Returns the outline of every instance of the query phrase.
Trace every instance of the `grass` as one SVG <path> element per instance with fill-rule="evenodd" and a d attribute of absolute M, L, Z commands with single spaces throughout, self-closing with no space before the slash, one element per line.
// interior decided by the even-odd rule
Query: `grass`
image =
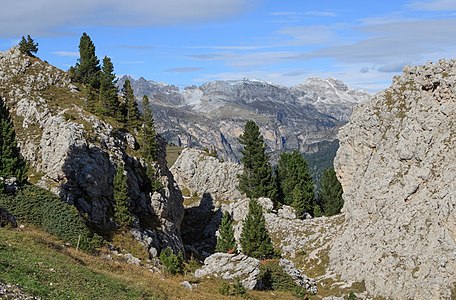
<path fill-rule="evenodd" d="M 167 146 L 166 149 L 166 156 L 167 164 L 168 168 L 172 167 L 184 148 L 183 147 L 173 146 Z"/>
<path fill-rule="evenodd" d="M 191 300 L 208 299 L 244 299 L 237 296 L 224 296 L 218 293 L 223 281 L 215 278 L 198 280 L 190 276 L 171 276 L 158 273 L 153 273 L 143 267 L 130 265 L 120 260 L 106 258 L 107 252 L 103 255 L 90 255 L 66 246 L 52 236 L 38 229 L 27 226 L 20 230 L 0 228 L 0 282 L 19 285 L 26 293 L 46 299 L 187 299 Z M 286 292 L 272 292 L 248 291 L 248 299 L 293 299 L 292 293 Z M 183 287 L 180 283 L 185 280 L 198 285 L 191 291 Z"/>

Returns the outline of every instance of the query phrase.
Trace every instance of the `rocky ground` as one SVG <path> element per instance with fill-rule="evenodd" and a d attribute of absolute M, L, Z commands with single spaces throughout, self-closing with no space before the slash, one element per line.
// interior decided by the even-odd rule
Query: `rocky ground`
<path fill-rule="evenodd" d="M 0 299 L 5 300 L 39 300 L 42 298 L 29 296 L 22 292 L 22 290 L 17 286 L 8 284 L 4 284 L 0 282 Z"/>

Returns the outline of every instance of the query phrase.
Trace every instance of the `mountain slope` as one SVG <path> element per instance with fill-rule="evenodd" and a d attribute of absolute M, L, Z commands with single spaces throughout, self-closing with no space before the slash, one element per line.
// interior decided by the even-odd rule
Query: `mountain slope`
<path fill-rule="evenodd" d="M 137 221 L 137 236 L 142 239 L 153 256 L 163 247 L 168 246 L 178 250 L 183 248 L 179 230 L 183 215 L 182 197 L 166 165 L 164 149 L 159 150 L 158 160 L 154 166 L 156 173 L 164 188 L 159 192 L 150 193 L 144 162 L 135 149 L 136 139 L 134 135 L 123 129 L 112 119 L 107 118 L 103 120 L 83 109 L 86 95 L 78 90 L 83 88 L 72 84 L 66 73 L 37 58 L 22 55 L 17 47 L 0 53 L 0 96 L 5 99 L 11 113 L 22 155 L 26 158 L 30 165 L 29 180 L 54 192 L 64 201 L 77 207 L 81 214 L 87 217 L 92 226 L 102 231 L 111 230 L 115 225 L 112 220 L 113 208 L 113 182 L 116 166 L 123 164 L 127 173 L 129 193 L 131 198 L 130 211 L 134 214 Z"/>

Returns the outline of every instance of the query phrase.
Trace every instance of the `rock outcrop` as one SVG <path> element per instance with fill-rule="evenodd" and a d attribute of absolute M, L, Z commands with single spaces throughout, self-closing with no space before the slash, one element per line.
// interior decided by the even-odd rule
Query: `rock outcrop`
<path fill-rule="evenodd" d="M 83 109 L 86 98 L 76 85 L 72 84 L 66 73 L 34 57 L 25 56 L 15 47 L 6 52 L 0 53 L 0 94 L 6 101 L 11 113 L 15 127 L 21 152 L 34 171 L 29 180 L 54 192 L 68 203 L 76 206 L 81 213 L 87 215 L 92 225 L 101 229 L 110 229 L 115 225 L 112 221 L 113 201 L 113 181 L 116 165 L 124 165 L 128 179 L 128 191 L 132 201 L 130 211 L 136 216 L 138 230 L 153 254 L 166 245 L 176 250 L 183 249 L 180 233 L 180 227 L 183 217 L 182 195 L 166 165 L 163 140 L 161 141 L 158 160 L 154 167 L 163 188 L 158 192 L 151 194 L 143 160 L 134 155 L 136 149 L 134 136 L 126 131 L 116 128 Z"/>
<path fill-rule="evenodd" d="M 257 277 L 260 273 L 260 260 L 241 254 L 236 254 L 216 253 L 205 259 L 203 267 L 195 271 L 195 277 L 218 277 L 227 280 L 234 280 L 235 278 L 239 278 L 244 287 L 248 289 L 262 289 L 264 283 Z M 285 273 L 289 275 L 298 286 L 303 287 L 309 292 L 313 294 L 317 292 L 315 281 L 309 278 L 296 268 L 292 262 L 286 259 L 280 259 L 279 264 L 283 269 Z"/>
<path fill-rule="evenodd" d="M 198 87 L 193 86 L 180 90 L 174 86 L 138 79 L 129 78 L 137 98 L 141 99 L 143 95 L 148 95 L 153 105 L 154 116 L 159 130 L 167 141 L 185 147 L 216 149 L 219 156 L 225 160 L 238 161 L 240 157 L 240 144 L 238 139 L 247 120 L 255 120 L 259 125 L 268 148 L 275 160 L 281 151 L 298 149 L 302 152 L 313 153 L 325 149 L 327 143 L 335 140 L 338 128 L 345 123 L 354 105 L 370 98 L 370 94 L 360 91 L 351 90 L 341 82 L 333 79 L 324 80 L 314 78 L 301 85 L 291 88 L 257 80 L 240 80 L 208 82 Z M 119 82 L 121 86 L 127 77 L 123 77 Z"/>
<path fill-rule="evenodd" d="M 0 207 L 0 227 L 13 227 L 13 228 L 17 227 L 17 223 L 16 218 L 12 215 L 6 210 Z"/>
<path fill-rule="evenodd" d="M 196 192 L 200 194 L 209 193 L 213 198 L 220 199 L 225 199 L 236 200 L 244 198 L 237 188 L 238 182 L 237 176 L 241 174 L 243 169 L 241 165 L 229 162 L 221 162 L 216 158 L 209 155 L 205 152 L 200 150 L 190 148 L 186 148 L 182 152 L 170 170 L 171 170 L 178 185 L 189 190 L 192 194 Z"/>
<path fill-rule="evenodd" d="M 345 279 L 364 281 L 368 293 L 394 299 L 451 299 L 456 284 L 456 163 L 456 60 L 441 61 L 435 64 L 430 63 L 419 67 L 405 67 L 402 76 L 394 78 L 392 86 L 378 95 L 370 102 L 362 104 L 355 109 L 349 123 L 339 132 L 340 146 L 335 163 L 336 171 L 344 190 L 346 229 L 335 241 L 330 252 L 331 267 Z"/>

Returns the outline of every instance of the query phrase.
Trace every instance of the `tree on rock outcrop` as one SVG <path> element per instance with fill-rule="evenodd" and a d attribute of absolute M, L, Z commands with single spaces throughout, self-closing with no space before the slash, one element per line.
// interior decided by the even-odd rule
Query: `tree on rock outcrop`
<path fill-rule="evenodd" d="M 243 225 L 240 242 L 241 243 L 242 251 L 245 255 L 260 259 L 266 259 L 275 257 L 275 253 L 272 242 L 266 227 L 266 222 L 263 214 L 261 205 L 255 199 L 251 199 L 249 203 L 249 210 Z"/>
<path fill-rule="evenodd" d="M 217 238 L 216 251 L 226 253 L 232 253 L 236 251 L 236 241 L 234 236 L 233 221 L 230 213 L 226 212 L 222 215 L 221 223 L 219 229 L 219 235 Z"/>
<path fill-rule="evenodd" d="M 134 95 L 129 78 L 124 83 L 122 90 L 122 95 L 124 108 L 125 112 L 124 111 L 125 120 L 127 127 L 134 128 L 134 129 L 139 128 L 141 124 L 141 120 L 136 99 Z"/>
<path fill-rule="evenodd" d="M 133 222 L 133 218 L 129 210 L 130 198 L 128 194 L 127 187 L 127 177 L 123 166 L 119 165 L 116 172 L 114 179 L 113 185 L 114 189 L 114 220 L 120 228 L 130 228 Z"/>
<path fill-rule="evenodd" d="M 95 53 L 95 46 L 90 37 L 84 32 L 80 39 L 79 47 L 79 51 L 80 57 L 75 67 L 71 67 L 69 71 L 73 80 L 88 85 L 94 89 L 98 89 L 100 84 L 99 80 L 99 76 L 100 70 L 99 61 Z"/>
<path fill-rule="evenodd" d="M 307 213 L 312 214 L 315 196 L 314 191 L 314 185 L 312 177 L 310 173 L 308 165 L 304 157 L 296 150 L 290 153 L 282 153 L 279 160 L 276 171 L 276 176 L 278 184 L 280 197 L 279 201 L 283 204 L 292 206 L 296 211 L 297 218 L 302 218 Z"/>
<path fill-rule="evenodd" d="M 344 203 L 342 196 L 343 192 L 342 187 L 339 181 L 333 168 L 329 168 L 324 171 L 320 180 L 320 191 L 319 195 L 321 204 L 322 202 L 324 216 L 331 216 L 339 213 Z"/>
<path fill-rule="evenodd" d="M 114 73 L 114 67 L 110 58 L 105 56 L 103 60 L 102 70 L 100 76 L 100 87 L 99 96 L 100 102 L 102 106 L 102 113 L 108 116 L 120 118 L 120 103 L 117 94 L 118 90 L 116 86 L 116 77 Z"/>
<path fill-rule="evenodd" d="M 247 197 L 251 198 L 268 197 L 274 200 L 276 199 L 277 193 L 276 185 L 273 177 L 271 164 L 270 164 L 269 159 L 265 152 L 265 144 L 257 124 L 252 120 L 246 122 L 244 132 L 239 139 L 240 143 L 245 147 L 241 150 L 242 156 L 241 161 L 244 166 L 244 170 L 239 179 L 239 187 L 240 191 L 246 193 Z"/>
<path fill-rule="evenodd" d="M 142 143 L 141 147 L 143 156 L 147 162 L 151 162 L 156 160 L 157 150 L 158 145 L 157 144 L 157 140 L 155 128 L 153 115 L 150 106 L 149 98 L 145 94 L 142 100 L 143 112 L 143 116 L 142 139 Z"/>
<path fill-rule="evenodd" d="M 19 51 L 27 55 L 32 56 L 38 52 L 38 43 L 37 43 L 32 39 L 30 35 L 29 36 L 28 34 L 26 39 L 23 35 L 21 40 L 19 43 Z"/>
<path fill-rule="evenodd" d="M 26 162 L 20 153 L 17 143 L 14 127 L 7 106 L 1 97 L 0 100 L 0 177 L 7 178 L 15 177 L 20 182 L 24 182 L 26 179 Z"/>

